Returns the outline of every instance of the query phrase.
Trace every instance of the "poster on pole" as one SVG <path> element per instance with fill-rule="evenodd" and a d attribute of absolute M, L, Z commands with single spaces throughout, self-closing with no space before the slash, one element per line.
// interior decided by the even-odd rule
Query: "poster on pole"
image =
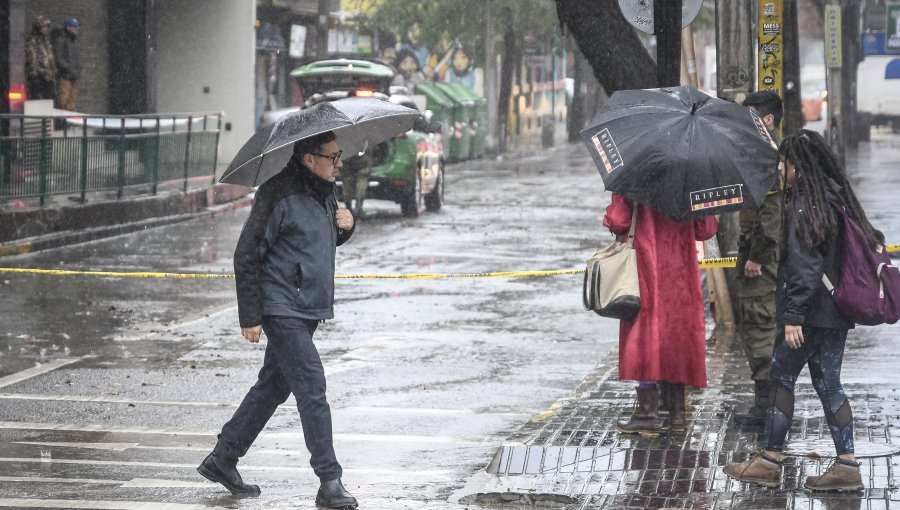
<path fill-rule="evenodd" d="M 783 36 L 784 32 L 783 13 L 783 0 L 759 0 L 758 8 L 758 90 L 773 90 L 782 96 L 783 56 Z"/>
<path fill-rule="evenodd" d="M 889 2 L 886 6 L 886 24 L 885 53 L 900 53 L 900 2 Z"/>
<path fill-rule="evenodd" d="M 842 63 L 841 18 L 841 7 L 838 5 L 825 5 L 825 66 L 831 68 L 840 68 Z"/>

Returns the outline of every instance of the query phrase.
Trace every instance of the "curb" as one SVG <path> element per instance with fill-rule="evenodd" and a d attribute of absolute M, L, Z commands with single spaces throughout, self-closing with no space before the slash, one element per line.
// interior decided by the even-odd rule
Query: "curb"
<path fill-rule="evenodd" d="M 252 205 L 253 199 L 250 194 L 225 203 L 213 205 L 195 212 L 150 218 L 138 221 L 54 233 L 30 237 L 6 243 L 0 244 L 0 257 L 28 254 L 45 250 L 107 238 L 142 230 L 181 222 L 199 218 L 215 217 L 231 210 L 238 209 Z"/>

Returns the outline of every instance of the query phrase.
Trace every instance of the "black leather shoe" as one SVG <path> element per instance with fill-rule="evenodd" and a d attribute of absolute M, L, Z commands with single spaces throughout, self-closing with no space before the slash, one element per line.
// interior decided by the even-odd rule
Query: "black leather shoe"
<path fill-rule="evenodd" d="M 256 485 L 245 484 L 236 468 L 236 463 L 229 463 L 218 458 L 212 453 L 208 455 L 197 469 L 200 474 L 209 480 L 221 484 L 233 494 L 238 495 L 256 495 L 260 494 L 260 488 Z"/>
<path fill-rule="evenodd" d="M 316 497 L 316 504 L 323 507 L 339 509 L 355 509 L 358 505 L 357 501 L 344 487 L 340 479 L 322 481 Z"/>

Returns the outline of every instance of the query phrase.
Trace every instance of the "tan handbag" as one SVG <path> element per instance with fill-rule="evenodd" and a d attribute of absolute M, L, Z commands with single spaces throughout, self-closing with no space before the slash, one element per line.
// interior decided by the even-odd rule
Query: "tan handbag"
<path fill-rule="evenodd" d="M 637 204 L 634 204 L 631 225 L 625 242 L 614 242 L 600 248 L 587 262 L 584 276 L 583 293 L 583 302 L 586 310 L 591 310 L 602 316 L 632 321 L 640 310 L 640 293 L 637 266 L 636 253 L 632 245 L 635 232 L 637 215 Z"/>

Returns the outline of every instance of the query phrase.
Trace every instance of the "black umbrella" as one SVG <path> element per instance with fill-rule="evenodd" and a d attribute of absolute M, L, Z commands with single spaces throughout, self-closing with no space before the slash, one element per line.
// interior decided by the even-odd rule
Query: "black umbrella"
<path fill-rule="evenodd" d="M 419 114 L 417 110 L 378 99 L 366 98 L 348 98 L 320 103 L 314 106 L 286 114 L 271 124 L 261 129 L 247 141 L 223 173 L 220 182 L 258 186 L 279 172 L 286 164 L 292 153 L 293 144 L 297 141 L 329 131 L 335 132 L 339 146 L 345 154 L 352 155 L 363 152 L 368 146 L 376 144 L 408 131 Z"/>
<path fill-rule="evenodd" d="M 777 148 L 761 120 L 746 107 L 710 96 L 691 87 L 619 91 L 614 93 L 607 103 L 580 134 L 598 167 L 606 189 L 648 206 L 679 221 L 745 208 L 758 208 L 775 181 L 777 173 Z"/>

